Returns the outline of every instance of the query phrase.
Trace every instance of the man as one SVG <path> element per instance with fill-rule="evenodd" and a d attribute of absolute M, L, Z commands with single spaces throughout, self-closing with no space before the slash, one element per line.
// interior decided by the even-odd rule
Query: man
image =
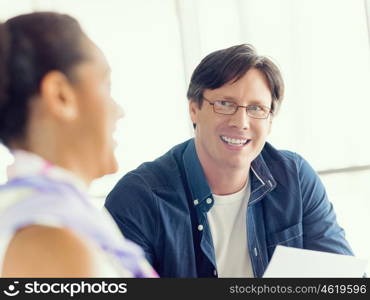
<path fill-rule="evenodd" d="M 352 251 L 345 239 L 343 230 L 338 226 L 332 205 L 328 200 L 325 190 L 319 178 L 306 161 L 297 154 L 287 151 L 278 151 L 265 141 L 270 132 L 273 119 L 283 98 L 284 85 L 280 72 L 270 59 L 258 55 L 250 45 L 239 45 L 230 48 L 214 52 L 203 59 L 193 73 L 188 91 L 190 116 L 195 128 L 195 138 L 176 146 L 155 161 L 143 164 L 123 177 L 108 196 L 105 204 L 125 236 L 140 245 L 144 250 L 148 259 L 162 277 L 262 277 L 277 244 L 282 245 L 351 255 Z"/>

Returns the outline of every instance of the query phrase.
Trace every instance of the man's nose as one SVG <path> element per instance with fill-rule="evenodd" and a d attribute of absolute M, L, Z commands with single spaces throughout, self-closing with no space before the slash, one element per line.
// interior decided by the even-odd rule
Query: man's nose
<path fill-rule="evenodd" d="M 239 129 L 249 129 L 250 126 L 249 121 L 250 123 L 250 118 L 247 114 L 246 108 L 244 107 L 238 107 L 237 111 L 232 115 L 231 115 L 229 123 L 230 126 L 236 127 Z"/>

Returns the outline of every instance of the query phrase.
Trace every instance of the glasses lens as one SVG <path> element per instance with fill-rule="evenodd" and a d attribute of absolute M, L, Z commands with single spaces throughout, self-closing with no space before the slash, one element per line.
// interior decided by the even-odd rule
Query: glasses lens
<path fill-rule="evenodd" d="M 214 104 L 214 108 L 215 112 L 223 114 L 233 114 L 235 111 L 237 106 L 233 103 L 228 101 L 215 101 Z"/>
<path fill-rule="evenodd" d="M 267 118 L 268 114 L 269 114 L 269 110 L 268 108 L 256 105 L 252 105 L 247 107 L 247 112 L 248 116 L 253 117 L 251 118 L 255 118 L 262 119 Z"/>

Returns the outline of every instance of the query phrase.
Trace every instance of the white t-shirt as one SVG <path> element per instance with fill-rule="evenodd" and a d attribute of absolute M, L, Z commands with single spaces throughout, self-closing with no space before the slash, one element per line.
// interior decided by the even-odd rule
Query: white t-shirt
<path fill-rule="evenodd" d="M 213 194 L 214 201 L 214 205 L 207 214 L 207 216 L 211 231 L 215 252 L 218 277 L 254 277 L 248 249 L 247 236 L 247 206 L 250 195 L 250 185 L 248 179 L 248 184 L 245 185 L 243 189 L 233 194 L 220 196 Z"/>

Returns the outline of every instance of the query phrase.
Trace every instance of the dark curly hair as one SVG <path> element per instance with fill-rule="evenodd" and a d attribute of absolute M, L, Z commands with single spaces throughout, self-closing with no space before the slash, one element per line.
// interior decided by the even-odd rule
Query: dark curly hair
<path fill-rule="evenodd" d="M 11 141 L 25 137 L 24 136 L 28 120 L 28 109 L 31 99 L 38 94 L 41 81 L 46 74 L 53 70 L 58 70 L 64 73 L 70 80 L 74 80 L 73 75 L 73 67 L 85 59 L 82 47 L 82 39 L 85 35 L 77 21 L 68 15 L 51 12 L 38 12 L 16 16 L 8 20 L 4 23 L 0 23 L 0 141 L 8 147 Z"/>

